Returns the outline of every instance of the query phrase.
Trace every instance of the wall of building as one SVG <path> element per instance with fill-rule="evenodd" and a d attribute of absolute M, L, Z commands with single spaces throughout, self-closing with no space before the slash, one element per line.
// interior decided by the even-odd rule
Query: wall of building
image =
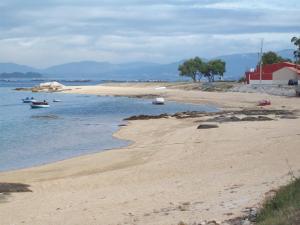
<path fill-rule="evenodd" d="M 273 83 L 276 84 L 288 84 L 288 81 L 292 79 L 293 80 L 298 80 L 298 74 L 294 71 L 288 68 L 283 68 L 279 70 L 274 72 L 273 75 Z"/>

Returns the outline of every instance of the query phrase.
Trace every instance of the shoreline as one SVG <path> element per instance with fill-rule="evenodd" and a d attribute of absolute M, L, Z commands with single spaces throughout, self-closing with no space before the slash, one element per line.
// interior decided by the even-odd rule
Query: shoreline
<path fill-rule="evenodd" d="M 65 224 L 95 224 L 93 218 L 100 224 L 177 224 L 181 221 L 190 222 L 209 220 L 225 220 L 242 214 L 242 210 L 248 206 L 252 207 L 263 200 L 264 193 L 283 184 L 288 181 L 288 168 L 285 157 L 298 175 L 300 169 L 298 165 L 299 155 L 296 150 L 300 143 L 294 136 L 300 134 L 299 119 L 286 119 L 276 118 L 272 121 L 249 121 L 217 123 L 219 127 L 215 129 L 197 130 L 199 124 L 206 123 L 207 117 L 193 117 L 180 119 L 172 118 L 130 121 L 128 125 L 119 129 L 114 135 L 132 140 L 132 144 L 126 147 L 78 157 L 29 169 L 0 173 L 0 182 L 22 182 L 30 185 L 33 192 L 14 194 L 7 198 L 7 202 L 0 204 L 0 217 L 7 215 L 4 222 L 18 224 L 24 220 L 26 224 L 35 224 L 43 222 L 43 224 L 60 224 L 63 220 Z M 231 93 L 204 93 L 199 91 L 171 90 L 158 90 L 167 99 L 196 102 L 211 101 L 223 95 L 224 108 L 228 109 L 257 108 L 254 104 L 261 95 L 244 94 L 239 102 L 230 102 L 238 96 Z M 268 96 L 274 103 L 270 109 L 299 110 L 299 105 L 293 104 L 290 98 Z M 107 89 L 100 86 L 72 90 L 92 94 L 108 94 Z M 125 88 L 120 94 L 151 94 L 154 87 L 144 89 L 143 86 L 137 89 Z M 40 209 L 39 216 L 30 211 L 39 206 L 47 198 L 48 204 Z M 122 88 L 114 84 L 116 93 Z M 10 210 L 15 211 L 12 216 Z M 211 178 L 218 176 L 217 180 Z M 246 99 L 245 103 L 239 103 Z M 69 216 L 73 217 L 65 220 Z"/>
<path fill-rule="evenodd" d="M 0 176 L 2 172 L 3 173 L 11 172 L 15 171 L 24 170 L 28 169 L 41 167 L 46 165 L 64 161 L 69 159 L 78 158 L 86 155 L 90 155 L 100 153 L 106 151 L 128 147 L 129 147 L 131 143 L 128 144 L 124 143 L 124 145 L 119 147 L 110 147 L 96 151 L 93 152 L 83 153 L 73 156 L 69 156 L 66 158 L 61 159 L 57 160 L 44 162 L 40 163 L 39 162 L 35 164 L 28 166 L 11 169 L 7 169 L 2 171 L 0 171 Z M 129 140 L 125 138 L 118 138 L 116 134 L 121 129 L 123 124 L 128 122 L 125 116 L 119 123 L 115 131 L 111 133 L 111 136 L 123 141 L 132 142 L 132 140 Z M 94 94 L 83 94 L 69 93 L 57 92 L 53 92 L 53 93 L 57 94 L 55 93 L 66 95 L 71 95 L 69 94 L 78 95 L 83 95 L 90 96 Z M 136 98 L 133 96 L 126 96 L 110 95 L 110 97 L 117 98 Z M 198 105 L 199 107 L 199 104 L 191 103 L 187 103 L 185 104 Z M 208 105 L 203 105 L 206 109 L 206 107 L 210 108 L 211 107 Z M 149 95 L 145 94 L 147 100 L 147 96 Z M 171 102 L 176 103 L 174 100 Z M 138 98 L 136 99 L 140 98 L 142 97 L 136 97 Z M 208 110 L 212 110 L 214 109 L 210 109 Z M 181 112 L 183 111 L 179 111 L 177 112 Z M 107 95 L 103 96 L 104 97 Z"/>

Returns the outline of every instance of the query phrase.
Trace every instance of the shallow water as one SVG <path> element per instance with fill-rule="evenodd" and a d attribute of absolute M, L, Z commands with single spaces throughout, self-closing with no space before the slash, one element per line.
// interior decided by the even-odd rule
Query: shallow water
<path fill-rule="evenodd" d="M 117 139 L 111 135 L 118 130 L 120 124 L 124 123 L 123 118 L 135 115 L 144 114 L 155 115 L 163 113 L 172 113 L 191 110 L 205 111 L 216 111 L 217 109 L 211 106 L 185 104 L 170 102 L 163 106 L 152 105 L 151 100 L 147 100 L 121 97 L 101 97 L 89 95 L 78 95 L 55 93 L 40 93 L 20 92 L 12 90 L 12 87 L 0 87 L 0 171 L 24 168 L 43 164 L 73 157 L 128 145 L 128 141 Z M 50 102 L 50 108 L 44 109 L 31 109 L 29 104 L 23 103 L 20 99 L 32 96 L 39 100 L 46 100 Z M 59 99 L 63 102 L 53 103 L 52 99 Z"/>

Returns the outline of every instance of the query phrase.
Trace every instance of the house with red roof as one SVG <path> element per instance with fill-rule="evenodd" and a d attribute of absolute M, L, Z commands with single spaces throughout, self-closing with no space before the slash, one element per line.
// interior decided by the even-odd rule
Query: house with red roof
<path fill-rule="evenodd" d="M 300 80 L 300 67 L 297 65 L 293 63 L 287 62 L 281 62 L 279 63 L 264 65 L 262 67 L 261 79 L 260 76 L 260 67 L 258 66 L 255 70 L 249 71 L 245 73 L 246 77 L 247 84 L 271 84 L 276 85 L 280 84 L 284 85 L 288 85 L 289 80 Z"/>

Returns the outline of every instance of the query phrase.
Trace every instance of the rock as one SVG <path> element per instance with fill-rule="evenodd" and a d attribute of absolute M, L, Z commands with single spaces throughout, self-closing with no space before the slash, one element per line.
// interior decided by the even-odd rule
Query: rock
<path fill-rule="evenodd" d="M 39 87 L 43 88 L 47 88 L 50 89 L 48 88 L 57 89 L 64 89 L 65 87 L 64 85 L 55 81 L 51 82 L 40 83 Z"/>
<path fill-rule="evenodd" d="M 227 122 L 237 122 L 241 120 L 237 117 L 235 116 L 231 116 L 222 115 L 212 118 L 208 119 L 207 122 L 216 122 L 220 123 Z"/>
<path fill-rule="evenodd" d="M 242 117 L 241 121 L 270 121 L 274 119 L 265 116 L 261 116 L 255 117 L 248 116 L 243 118 Z"/>
<path fill-rule="evenodd" d="M 243 225 L 251 225 L 251 222 L 247 219 L 243 221 L 242 224 Z"/>
<path fill-rule="evenodd" d="M 4 193 L 21 192 L 32 192 L 29 188 L 30 186 L 26 184 L 18 183 L 0 183 L 0 193 Z"/>
<path fill-rule="evenodd" d="M 165 114 L 155 115 L 143 115 L 133 116 L 123 119 L 126 120 L 142 120 L 157 119 L 164 118 L 168 118 L 169 116 L 168 114 L 164 113 Z"/>
<path fill-rule="evenodd" d="M 230 224 L 226 222 L 222 222 L 221 225 L 230 225 Z"/>
<path fill-rule="evenodd" d="M 20 91 L 31 91 L 31 89 L 29 88 L 16 88 L 13 90 Z"/>
<path fill-rule="evenodd" d="M 218 128 L 219 126 L 215 124 L 201 124 L 196 128 L 199 129 L 205 129 Z"/>
<path fill-rule="evenodd" d="M 257 214 L 258 214 L 258 210 L 255 208 L 251 208 L 249 214 L 248 219 L 249 217 L 249 221 L 254 222 L 256 222 Z"/>
<path fill-rule="evenodd" d="M 298 117 L 297 116 L 289 115 L 284 115 L 279 118 L 284 119 L 297 119 Z"/>
<path fill-rule="evenodd" d="M 53 92 L 59 91 L 66 90 L 66 86 L 55 81 L 53 82 L 48 82 L 42 83 L 37 86 L 30 88 L 31 91 L 34 92 L 46 91 Z"/>
<path fill-rule="evenodd" d="M 206 225 L 219 225 L 221 224 L 214 220 L 210 221 L 208 221 Z"/>

